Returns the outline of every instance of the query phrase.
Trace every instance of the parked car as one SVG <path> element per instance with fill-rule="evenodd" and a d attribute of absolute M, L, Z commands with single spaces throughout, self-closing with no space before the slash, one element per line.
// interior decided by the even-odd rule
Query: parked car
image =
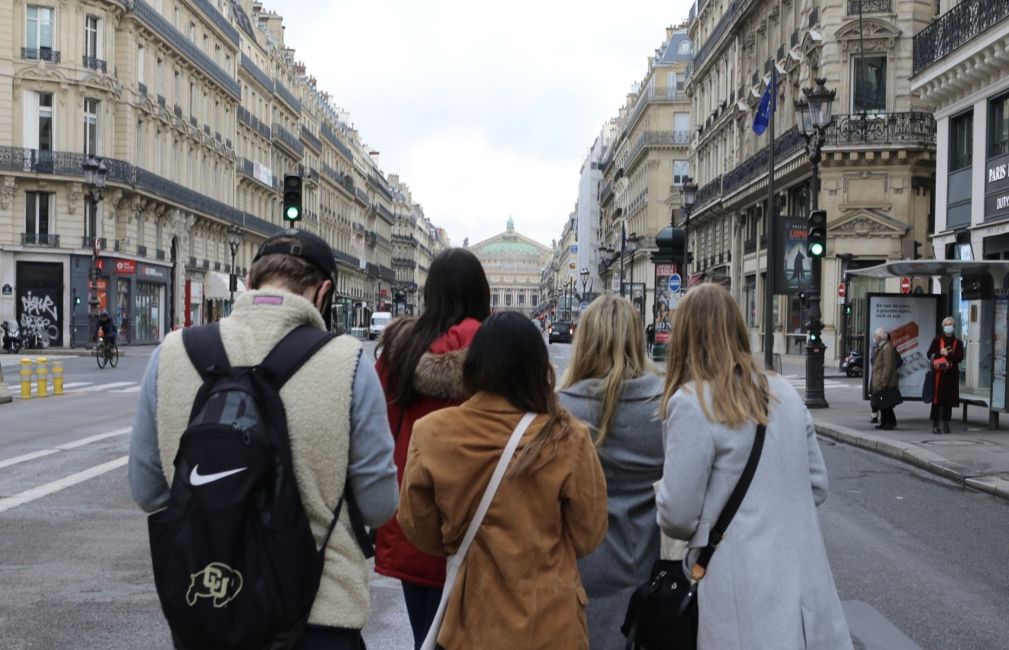
<path fill-rule="evenodd" d="M 548 343 L 561 342 L 571 344 L 576 327 L 576 323 L 569 321 L 558 321 L 551 324 L 548 330 Z"/>
<path fill-rule="evenodd" d="M 388 322 L 392 319 L 392 314 L 389 312 L 376 312 L 372 314 L 369 330 L 369 340 L 375 340 L 380 336 Z"/>

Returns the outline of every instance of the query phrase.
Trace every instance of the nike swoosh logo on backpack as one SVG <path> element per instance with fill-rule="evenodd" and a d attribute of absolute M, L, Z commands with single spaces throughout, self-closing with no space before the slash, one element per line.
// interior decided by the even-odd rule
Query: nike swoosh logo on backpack
<path fill-rule="evenodd" d="M 245 467 L 211 474 L 201 475 L 198 471 L 198 464 L 192 470 L 189 478 L 192 486 L 202 486 L 243 471 L 248 468 Z"/>

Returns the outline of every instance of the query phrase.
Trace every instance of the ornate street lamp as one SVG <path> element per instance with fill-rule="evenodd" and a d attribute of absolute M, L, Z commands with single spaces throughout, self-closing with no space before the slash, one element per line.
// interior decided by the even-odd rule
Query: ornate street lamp
<path fill-rule="evenodd" d="M 236 225 L 232 225 L 227 232 L 227 238 L 231 254 L 231 271 L 229 280 L 230 300 L 231 309 L 233 309 L 234 303 L 234 294 L 237 287 L 237 275 L 235 265 L 237 253 L 242 243 L 243 237 L 242 230 Z"/>
<path fill-rule="evenodd" d="M 815 87 L 804 89 L 803 94 L 794 104 L 798 129 L 806 141 L 806 151 L 812 167 L 810 189 L 810 210 L 818 210 L 819 186 L 819 170 L 822 157 L 821 151 L 826 139 L 826 131 L 832 121 L 831 108 L 836 92 L 825 87 L 826 78 L 817 78 Z M 806 407 L 811 408 L 828 408 L 824 390 L 824 363 L 825 347 L 822 342 L 821 291 L 822 251 L 817 255 L 812 255 L 812 287 L 806 292 L 809 299 L 809 315 L 806 351 Z"/>
<path fill-rule="evenodd" d="M 689 258 L 689 225 L 691 213 L 696 200 L 696 195 L 698 187 L 691 177 L 686 177 L 680 188 L 682 209 L 684 216 L 684 224 L 683 228 L 684 236 L 683 257 L 682 270 L 684 287 L 687 283 L 687 269 Z"/>
<path fill-rule="evenodd" d="M 581 281 L 583 301 L 586 294 L 587 286 L 590 273 L 587 267 L 583 267 L 579 274 Z"/>
<path fill-rule="evenodd" d="M 102 193 L 107 180 L 108 168 L 104 161 L 91 154 L 82 165 L 90 208 L 90 217 L 94 219 L 95 225 L 92 234 L 92 249 L 91 266 L 89 277 L 88 319 L 89 323 L 88 340 L 97 329 L 97 321 L 100 304 L 98 293 L 98 284 L 100 273 L 97 264 L 100 243 L 97 233 L 97 211 L 99 202 L 103 199 Z"/>
<path fill-rule="evenodd" d="M 640 245 L 640 239 L 635 233 L 631 233 L 626 239 L 626 250 L 631 254 L 630 265 L 630 299 L 633 305 L 634 303 L 634 289 L 635 285 L 634 280 L 634 269 L 635 255 Z M 641 316 L 643 319 L 643 314 Z"/>

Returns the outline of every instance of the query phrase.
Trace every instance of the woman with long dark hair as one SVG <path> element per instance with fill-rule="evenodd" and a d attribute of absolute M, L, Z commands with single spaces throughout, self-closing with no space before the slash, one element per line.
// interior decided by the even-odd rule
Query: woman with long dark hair
<path fill-rule="evenodd" d="M 588 648 L 585 608 L 587 598 L 580 581 L 576 559 L 593 551 L 604 538 L 607 526 L 606 485 L 596 451 L 585 426 L 559 406 L 554 389 L 555 375 L 541 334 L 527 317 L 510 311 L 490 316 L 474 338 L 464 365 L 464 385 L 474 395 L 461 406 L 439 410 L 416 423 L 402 485 L 398 521 L 407 537 L 420 549 L 442 557 L 456 552 L 513 430 L 526 413 L 537 414 L 525 434 L 467 554 L 447 604 L 437 643 L 447 650 L 468 649 L 583 650 Z"/>
<path fill-rule="evenodd" d="M 424 288 L 424 309 L 420 316 L 398 319 L 387 326 L 379 343 L 377 369 L 387 396 L 389 424 L 396 441 L 394 457 L 401 482 L 415 422 L 429 413 L 461 403 L 467 396 L 462 379 L 463 362 L 471 341 L 490 311 L 490 290 L 482 265 L 472 253 L 465 249 L 453 248 L 440 253 L 432 262 Z M 416 647 L 420 647 L 436 612 L 445 578 L 445 559 L 421 551 L 409 542 L 394 519 L 376 531 L 376 572 L 401 580 Z"/>

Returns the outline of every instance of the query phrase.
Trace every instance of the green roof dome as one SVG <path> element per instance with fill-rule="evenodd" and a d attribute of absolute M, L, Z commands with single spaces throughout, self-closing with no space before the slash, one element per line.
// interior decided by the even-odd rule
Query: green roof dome
<path fill-rule="evenodd" d="M 521 240 L 517 237 L 512 237 L 504 236 L 501 240 L 491 242 L 480 248 L 480 253 L 490 255 L 496 254 L 519 255 L 529 255 L 538 257 L 543 254 L 533 245 Z"/>

